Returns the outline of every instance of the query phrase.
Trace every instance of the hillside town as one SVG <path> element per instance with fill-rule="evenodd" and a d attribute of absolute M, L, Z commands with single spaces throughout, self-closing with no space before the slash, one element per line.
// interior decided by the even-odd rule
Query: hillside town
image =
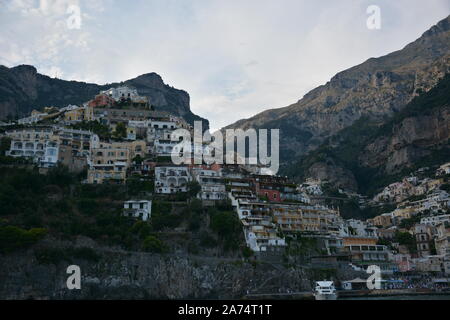
<path fill-rule="evenodd" d="M 174 165 L 170 159 L 181 139 L 172 133 L 179 128 L 193 132 L 193 127 L 182 118 L 160 111 L 156 111 L 147 97 L 139 95 L 136 89 L 123 86 L 103 91 L 81 106 L 70 105 L 63 108 L 47 107 L 41 112 L 34 110 L 30 116 L 10 123 L 2 123 L 3 137 L 11 144 L 5 156 L 37 165 L 42 174 L 55 166 L 64 165 L 72 172 L 85 174 L 83 183 L 92 185 L 113 184 L 124 184 L 131 178 L 153 183 L 153 192 L 141 192 L 140 197 L 126 200 L 123 204 L 123 215 L 144 221 L 152 221 L 152 199 L 158 197 L 171 201 L 188 200 L 187 194 L 192 192 L 204 207 L 214 207 L 217 203 L 229 202 L 239 219 L 247 246 L 256 257 L 281 257 L 290 241 L 298 239 L 314 239 L 320 254 L 313 255 L 312 260 L 322 264 L 345 263 L 357 271 L 364 271 L 371 265 L 378 265 L 384 274 L 390 277 L 398 273 L 417 272 L 442 276 L 450 276 L 450 200 L 449 191 L 450 163 L 442 164 L 438 169 L 424 168 L 398 182 L 390 184 L 372 198 L 341 190 L 346 196 L 356 198 L 361 207 L 380 207 L 390 206 L 394 209 L 365 220 L 346 219 L 340 207 L 323 203 L 327 196 L 323 188 L 327 181 L 309 179 L 301 183 L 294 182 L 287 177 L 263 174 L 264 168 L 257 166 L 230 164 L 188 164 Z"/>

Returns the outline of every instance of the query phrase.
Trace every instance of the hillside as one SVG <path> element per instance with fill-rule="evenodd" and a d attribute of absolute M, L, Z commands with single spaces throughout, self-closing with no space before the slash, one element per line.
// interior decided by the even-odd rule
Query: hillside
<path fill-rule="evenodd" d="M 123 85 L 135 87 L 141 95 L 147 96 L 156 110 L 165 111 L 184 118 L 191 123 L 195 120 L 202 120 L 206 126 L 209 122 L 192 113 L 190 109 L 190 98 L 188 93 L 182 90 L 176 89 L 164 83 L 161 77 L 155 73 L 144 74 L 135 78 L 119 83 L 100 85 L 89 83 L 56 79 L 38 73 L 35 67 L 27 65 L 21 65 L 11 68 L 0 66 L 0 120 L 10 117 L 27 115 L 34 109 L 38 109 L 48 106 L 64 107 L 70 104 L 80 104 L 91 99 L 102 90 Z"/>

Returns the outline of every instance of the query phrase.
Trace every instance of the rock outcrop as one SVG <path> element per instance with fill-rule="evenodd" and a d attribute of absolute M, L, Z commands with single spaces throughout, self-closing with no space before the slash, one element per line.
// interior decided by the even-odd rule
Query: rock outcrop
<path fill-rule="evenodd" d="M 276 293 L 280 290 L 303 291 L 311 291 L 311 272 L 306 268 L 300 267 L 287 269 L 281 265 L 274 266 L 269 263 L 250 263 L 239 260 L 213 257 L 163 255 L 138 252 L 129 252 L 118 249 L 96 247 L 95 249 L 101 258 L 95 262 L 77 259 L 70 261 L 62 261 L 55 264 L 42 264 L 35 257 L 36 248 L 24 252 L 0 256 L 0 299 L 205 299 L 209 298 L 220 299 L 240 299 L 249 293 Z M 66 271 L 69 265 L 78 265 L 81 270 L 81 290 L 69 290 L 66 283 L 69 276 Z M 58 243 L 53 241 L 52 246 Z"/>
<path fill-rule="evenodd" d="M 166 111 L 176 116 L 181 116 L 191 123 L 195 120 L 204 121 L 204 126 L 208 126 L 208 121 L 197 116 L 190 111 L 190 97 L 186 91 L 176 89 L 164 83 L 162 78 L 157 73 L 147 73 L 124 82 L 102 85 L 73 81 L 68 81 L 52 78 L 38 73 L 35 67 L 26 64 L 11 68 L 0 66 L 0 121 L 10 116 L 26 116 L 34 109 L 38 109 L 48 106 L 64 107 L 70 104 L 81 104 L 91 99 L 102 90 L 123 85 L 127 85 L 136 88 L 139 94 L 147 96 L 156 110 Z"/>
<path fill-rule="evenodd" d="M 433 114 L 407 118 L 394 126 L 392 134 L 379 137 L 373 142 L 368 145 L 360 155 L 361 166 L 376 168 L 383 167 L 386 174 L 393 174 L 413 165 L 417 161 L 430 154 L 433 147 L 447 144 L 450 138 L 450 106 L 437 110 L 432 113 Z"/>

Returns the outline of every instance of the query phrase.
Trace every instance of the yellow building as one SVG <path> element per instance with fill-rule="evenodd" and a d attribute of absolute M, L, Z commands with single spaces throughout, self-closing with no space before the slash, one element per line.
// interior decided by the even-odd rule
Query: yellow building
<path fill-rule="evenodd" d="M 400 221 L 404 219 L 409 219 L 414 215 L 416 211 L 415 209 L 411 207 L 406 207 L 408 208 L 397 208 L 393 213 L 395 219 L 396 217 L 397 221 Z"/>
<path fill-rule="evenodd" d="M 377 216 L 374 218 L 373 219 L 373 224 L 376 226 L 381 226 L 385 228 L 389 227 L 393 225 L 392 216 L 389 214 L 384 214 Z"/>
<path fill-rule="evenodd" d="M 64 120 L 67 121 L 81 121 L 85 120 L 84 114 L 85 112 L 86 111 L 82 108 L 79 108 L 75 109 L 65 112 L 64 116 Z"/>
<path fill-rule="evenodd" d="M 80 107 L 75 109 L 69 110 L 64 113 L 64 120 L 67 121 L 92 121 L 93 119 L 93 108 L 91 107 L 85 106 L 87 107 Z"/>
<path fill-rule="evenodd" d="M 117 183 L 124 183 L 126 180 L 126 173 L 131 164 L 133 159 L 138 155 L 143 158 L 145 157 L 146 149 L 146 145 L 145 141 L 128 141 L 124 142 L 100 143 L 98 148 L 93 148 L 91 153 L 90 166 L 88 172 L 88 183 L 95 184 L 99 184 L 103 183 L 107 180 Z"/>

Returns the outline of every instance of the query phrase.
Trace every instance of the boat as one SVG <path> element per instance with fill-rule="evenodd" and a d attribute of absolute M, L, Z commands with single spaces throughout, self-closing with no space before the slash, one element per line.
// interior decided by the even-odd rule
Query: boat
<path fill-rule="evenodd" d="M 337 300 L 338 295 L 335 287 L 333 282 L 331 281 L 316 281 L 315 286 L 313 294 L 316 300 Z"/>

